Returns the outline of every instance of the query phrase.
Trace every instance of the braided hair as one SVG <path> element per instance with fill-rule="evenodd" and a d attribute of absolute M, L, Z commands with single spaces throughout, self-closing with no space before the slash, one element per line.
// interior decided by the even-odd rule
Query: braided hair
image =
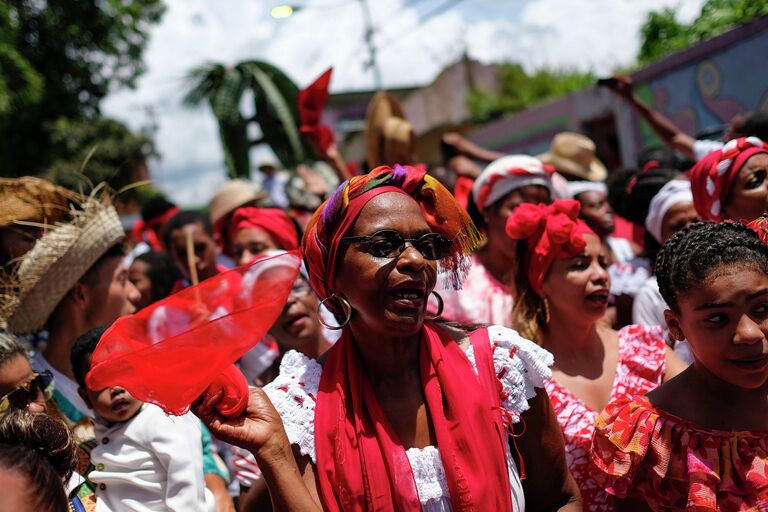
<path fill-rule="evenodd" d="M 665 244 L 657 256 L 656 265 L 656 273 L 661 295 L 672 310 L 679 313 L 678 301 L 681 296 L 698 287 L 713 273 L 725 266 L 744 266 L 755 268 L 768 275 L 768 245 L 764 244 L 753 230 L 746 226 L 735 222 L 698 222 L 688 226 L 677 233 Z"/>

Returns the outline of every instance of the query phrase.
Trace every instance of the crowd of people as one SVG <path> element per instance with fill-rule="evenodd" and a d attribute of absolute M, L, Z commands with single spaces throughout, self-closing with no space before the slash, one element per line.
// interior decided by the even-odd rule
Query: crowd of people
<path fill-rule="evenodd" d="M 354 173 L 332 143 L 317 151 L 324 161 L 291 174 L 264 164 L 262 183 L 232 179 L 215 192 L 205 210 L 182 210 L 161 195 L 144 203 L 140 220 L 126 231 L 105 185 L 82 194 L 33 177 L 0 180 L 0 465 L 1 510 L 100 511 L 413 510 L 768 511 L 768 217 L 768 113 L 752 113 L 735 119 L 721 141 L 695 141 L 636 97 L 629 79 L 619 76 L 608 85 L 643 117 L 669 146 L 643 154 L 635 169 L 608 172 L 596 156 L 596 145 L 583 134 L 558 133 L 542 155 L 503 154 L 479 147 L 454 132 L 444 135 L 445 162 L 441 169 L 429 169 L 414 156 L 412 130 L 394 98 L 380 92 L 369 107 L 367 170 Z M 131 357 L 163 362 L 149 370 L 172 382 L 187 371 L 164 342 L 182 335 L 192 340 L 199 373 L 231 339 L 248 346 L 234 362 L 248 386 L 204 384 L 198 397 L 177 410 L 151 389 L 131 387 L 136 379 L 96 388 L 94 374 L 104 361 L 125 366 L 119 336 L 145 336 L 149 343 Z M 216 340 L 193 335 L 205 326 L 268 313 L 244 304 L 244 293 L 268 295 L 259 278 L 299 260 L 284 255 L 301 255 L 301 268 L 281 273 L 285 290 L 262 333 L 219 327 Z M 143 331 L 125 328 L 133 317 Z"/>

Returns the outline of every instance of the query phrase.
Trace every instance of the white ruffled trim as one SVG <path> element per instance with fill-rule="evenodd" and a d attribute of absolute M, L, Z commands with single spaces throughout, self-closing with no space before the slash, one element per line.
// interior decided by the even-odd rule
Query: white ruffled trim
<path fill-rule="evenodd" d="M 314 431 L 314 413 L 322 369 L 319 362 L 293 350 L 285 354 L 281 363 L 279 376 L 264 389 L 281 417 L 290 442 L 298 446 L 302 454 L 307 455 L 316 463 Z M 494 365 L 506 398 L 502 406 L 513 415 L 513 422 L 519 422 L 519 415 L 529 409 L 528 400 L 536 396 L 536 388 L 543 388 L 546 381 L 551 378 L 552 354 L 530 341 L 521 337 L 516 331 L 500 326 L 489 326 L 488 333 L 493 349 Z M 471 346 L 465 351 L 468 358 L 477 372 L 474 353 Z"/>
<path fill-rule="evenodd" d="M 428 446 L 422 449 L 412 448 L 407 450 L 406 452 L 418 490 L 419 498 L 421 503 L 432 501 L 449 499 L 449 492 L 444 467 L 438 449 L 433 446 Z"/>
<path fill-rule="evenodd" d="M 493 350 L 494 366 L 506 397 L 502 405 L 508 412 L 512 413 L 514 423 L 520 422 L 519 415 L 529 409 L 528 400 L 536 396 L 536 388 L 543 388 L 546 381 L 551 378 L 551 366 L 553 362 L 553 355 L 534 343 L 520 336 L 515 330 L 501 326 L 495 325 L 488 327 L 488 334 Z M 476 364 L 473 350 L 471 345 L 466 352 L 468 358 L 477 372 Z"/>
<path fill-rule="evenodd" d="M 322 368 L 318 362 L 292 349 L 283 356 L 278 377 L 264 388 L 267 395 L 282 419 L 289 441 L 299 447 L 301 453 L 310 457 L 312 461 L 316 462 L 316 456 L 314 434 L 314 415 Z"/>

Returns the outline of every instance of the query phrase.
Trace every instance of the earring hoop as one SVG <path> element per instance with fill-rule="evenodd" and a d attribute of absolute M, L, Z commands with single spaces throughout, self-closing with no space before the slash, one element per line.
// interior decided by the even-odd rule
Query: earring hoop
<path fill-rule="evenodd" d="M 442 298 L 439 293 L 433 290 L 431 294 L 435 296 L 438 304 L 438 308 L 436 313 L 431 316 L 425 316 L 425 320 L 432 321 L 438 319 L 441 315 L 443 311 L 444 307 L 444 302 Z"/>
<path fill-rule="evenodd" d="M 352 308 L 349 302 L 345 299 L 334 294 L 331 295 L 331 296 L 321 300 L 317 307 L 318 317 L 318 321 L 326 328 L 330 330 L 340 330 L 350 322 L 352 314 Z M 344 313 L 345 317 L 344 321 L 337 326 L 335 326 L 328 324 L 324 321 L 320 310 L 328 300 L 332 299 L 337 299 Z"/>

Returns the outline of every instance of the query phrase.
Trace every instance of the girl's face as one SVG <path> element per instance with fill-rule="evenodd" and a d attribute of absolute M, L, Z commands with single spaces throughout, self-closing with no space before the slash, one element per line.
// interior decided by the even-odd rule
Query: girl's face
<path fill-rule="evenodd" d="M 613 211 L 607 200 L 607 194 L 597 191 L 587 191 L 578 195 L 578 199 L 581 205 L 580 215 L 592 230 L 602 237 L 606 237 L 614 232 L 615 224 Z"/>
<path fill-rule="evenodd" d="M 150 267 L 147 262 L 140 260 L 134 260 L 129 268 L 128 277 L 140 294 L 140 299 L 136 305 L 137 311 L 153 303 L 152 288 L 152 283 L 149 274 Z"/>
<path fill-rule="evenodd" d="M 598 321 L 604 315 L 608 304 L 610 281 L 606 251 L 599 238 L 592 234 L 585 235 L 586 246 L 582 253 L 568 259 L 555 259 L 543 283 L 542 294 L 549 302 L 552 316 L 569 319 Z"/>
<path fill-rule="evenodd" d="M 671 207 L 665 214 L 662 220 L 661 232 L 662 244 L 667 242 L 673 235 L 687 226 L 700 220 L 698 215 L 692 203 L 678 203 Z"/>
<path fill-rule="evenodd" d="M 688 291 L 678 299 L 679 314 L 666 310 L 665 315 L 671 334 L 678 339 L 687 338 L 695 357 L 695 367 L 704 368 L 707 372 L 732 385 L 747 389 L 759 388 L 768 382 L 768 276 L 754 266 L 722 267 L 711 272 L 706 278 L 702 287 Z"/>
<path fill-rule="evenodd" d="M 738 221 L 742 220 L 751 221 L 761 216 L 768 208 L 768 154 L 760 153 L 749 158 L 736 177 L 723 209 L 723 215 L 726 219 Z"/>

